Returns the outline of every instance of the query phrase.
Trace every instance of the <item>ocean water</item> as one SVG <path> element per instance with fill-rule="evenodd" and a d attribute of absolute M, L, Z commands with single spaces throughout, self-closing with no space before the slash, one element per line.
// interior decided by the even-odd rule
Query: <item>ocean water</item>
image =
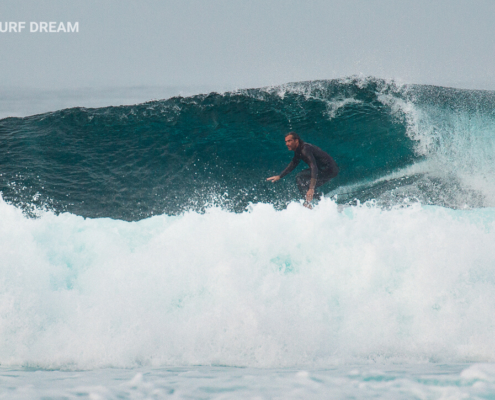
<path fill-rule="evenodd" d="M 144 398 L 218 399 L 227 398 L 408 398 L 428 399 L 495 398 L 495 183 L 495 92 L 400 84 L 375 78 L 348 78 L 338 80 L 293 83 L 282 86 L 172 98 L 133 105 L 67 109 L 0 120 L 0 398 L 33 399 L 89 398 L 93 399 Z M 280 172 L 292 158 L 282 141 L 288 130 L 295 130 L 307 141 L 327 150 L 336 160 L 342 172 L 323 189 L 324 197 L 311 211 L 303 207 L 292 174 L 274 185 L 264 179 Z"/>
<path fill-rule="evenodd" d="M 493 399 L 495 370 L 492 364 L 458 365 L 434 364 L 419 366 L 401 365 L 362 366 L 342 366 L 308 371 L 288 368 L 282 369 L 264 369 L 221 367 L 169 367 L 165 368 L 105 369 L 90 371 L 34 371 L 0 370 L 0 380 L 3 390 L 0 398 L 11 399 L 170 399 L 332 399 Z"/>

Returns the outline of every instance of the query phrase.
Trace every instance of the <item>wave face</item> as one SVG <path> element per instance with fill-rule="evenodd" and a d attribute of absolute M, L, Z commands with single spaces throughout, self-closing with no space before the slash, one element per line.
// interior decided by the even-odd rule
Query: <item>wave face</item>
<path fill-rule="evenodd" d="M 35 116 L 0 120 L 0 183 L 0 365 L 71 369 L 179 365 L 206 365 L 323 368 L 340 363 L 397 362 L 447 362 L 495 361 L 493 322 L 495 311 L 495 276 L 494 93 L 423 86 L 399 86 L 379 79 L 352 79 L 291 84 L 280 87 L 172 99 L 132 106 L 97 109 L 70 109 Z M 289 129 L 331 153 L 342 171 L 325 189 L 327 194 L 311 211 L 300 205 L 293 174 L 273 185 L 264 179 L 281 171 L 291 159 L 282 138 Z"/>
<path fill-rule="evenodd" d="M 472 91 L 413 85 L 401 86 L 380 80 L 348 78 L 344 80 L 295 83 L 277 87 L 189 97 L 179 97 L 137 105 L 94 109 L 76 108 L 22 118 L 0 119 L 0 164 L 2 168 L 0 187 L 4 200 L 28 211 L 46 209 L 89 217 L 107 217 L 126 220 L 136 220 L 159 214 L 177 215 L 186 210 L 200 211 L 214 204 L 239 213 L 250 203 L 269 202 L 280 208 L 301 197 L 295 188 L 294 173 L 276 184 L 267 183 L 264 178 L 280 173 L 293 156 L 284 146 L 283 134 L 294 129 L 303 139 L 328 151 L 336 160 L 341 170 L 339 176 L 321 189 L 340 203 L 374 200 L 386 205 L 398 204 L 406 199 L 455 208 L 489 206 L 495 203 L 495 194 L 492 180 L 494 165 L 495 96 L 493 92 Z"/>

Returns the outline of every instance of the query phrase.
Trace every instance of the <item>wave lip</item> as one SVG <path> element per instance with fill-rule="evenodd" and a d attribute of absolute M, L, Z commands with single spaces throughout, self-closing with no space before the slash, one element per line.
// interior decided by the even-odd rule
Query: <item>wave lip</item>
<path fill-rule="evenodd" d="M 75 108 L 23 118 L 0 119 L 0 164 L 2 168 L 0 187 L 4 199 L 29 213 L 41 209 L 72 213 L 91 218 L 104 217 L 126 220 L 138 220 L 159 214 L 178 215 L 187 210 L 203 211 L 213 205 L 242 213 L 250 203 L 269 202 L 281 210 L 299 197 L 292 175 L 275 185 L 265 182 L 266 177 L 279 173 L 292 158 L 283 144 L 283 134 L 294 129 L 306 140 L 328 151 L 338 163 L 341 173 L 323 190 L 331 197 L 335 195 L 340 204 L 354 204 L 371 200 L 389 208 L 409 200 L 457 209 L 491 207 L 495 204 L 495 189 L 493 185 L 495 135 L 494 92 L 465 90 L 419 85 L 403 85 L 379 79 L 350 77 L 338 80 L 293 83 L 280 86 L 174 98 L 131 106 L 109 107 L 92 109 Z M 400 176 L 401 172 L 417 169 L 423 172 Z M 384 180 L 389 175 L 397 178 Z"/>

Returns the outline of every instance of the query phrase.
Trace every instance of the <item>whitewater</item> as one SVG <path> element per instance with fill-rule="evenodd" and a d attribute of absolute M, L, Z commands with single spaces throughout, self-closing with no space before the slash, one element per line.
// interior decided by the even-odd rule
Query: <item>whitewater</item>
<path fill-rule="evenodd" d="M 0 120 L 0 185 L 0 399 L 106 398 L 490 398 L 495 392 L 495 342 L 493 317 L 495 312 L 495 188 L 493 184 L 495 132 L 494 93 L 414 85 L 404 86 L 373 78 L 348 78 L 334 81 L 305 82 L 275 87 L 170 99 L 131 106 L 61 110 L 38 115 Z M 325 188 L 325 196 L 311 211 L 303 207 L 291 174 L 279 185 L 267 184 L 263 179 L 281 171 L 291 159 L 283 144 L 283 133 L 290 129 L 331 153 L 341 168 L 341 175 Z"/>

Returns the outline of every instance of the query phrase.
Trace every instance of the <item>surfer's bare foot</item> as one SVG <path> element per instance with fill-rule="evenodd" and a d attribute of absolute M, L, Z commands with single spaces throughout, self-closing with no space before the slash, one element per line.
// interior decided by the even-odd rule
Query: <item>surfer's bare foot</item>
<path fill-rule="evenodd" d="M 312 209 L 312 205 L 308 202 L 307 201 L 303 203 L 303 206 L 309 209 Z"/>

